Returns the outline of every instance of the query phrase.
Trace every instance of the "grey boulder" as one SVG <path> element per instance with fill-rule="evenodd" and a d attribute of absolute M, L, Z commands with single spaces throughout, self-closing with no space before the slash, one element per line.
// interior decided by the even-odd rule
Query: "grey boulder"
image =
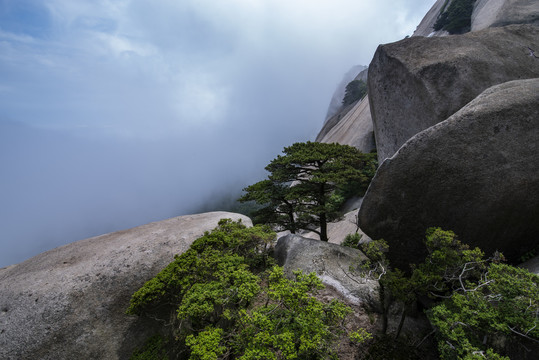
<path fill-rule="evenodd" d="M 471 31 L 481 30 L 488 27 L 492 27 L 503 26 L 511 24 L 523 24 L 530 23 L 539 24 L 539 2 L 536 0 L 479 0 L 475 2 L 472 18 L 472 22 Z"/>
<path fill-rule="evenodd" d="M 419 132 L 446 119 L 491 86 L 513 80 L 539 77 L 539 58 L 532 56 L 531 49 L 539 56 L 539 26 L 527 25 L 512 25 L 504 27 L 488 29 L 456 36 L 436 37 L 414 37 L 394 43 L 379 46 L 369 67 L 368 86 L 370 106 L 379 161 L 392 156 L 407 140 Z"/>
<path fill-rule="evenodd" d="M 330 286 L 334 289 L 350 303 L 356 305 L 360 305 L 372 310 L 379 312 L 381 307 L 379 302 L 378 287 L 378 281 L 363 278 L 358 275 L 358 267 L 361 261 L 366 260 L 365 255 L 359 250 L 330 243 L 306 238 L 292 234 L 279 238 L 275 248 L 275 257 L 279 265 L 284 267 L 285 274 L 290 278 L 294 277 L 293 271 L 301 270 L 305 273 L 315 272 L 325 285 Z"/>
<path fill-rule="evenodd" d="M 353 104 L 351 109 L 346 112 L 346 114 L 341 117 L 334 123 L 330 129 L 326 131 L 326 126 L 323 128 L 316 141 L 324 143 L 336 143 L 353 146 L 366 154 L 377 149 L 374 139 L 373 125 L 369 105 L 368 97 L 364 97 L 363 99 Z"/>
<path fill-rule="evenodd" d="M 520 256 L 538 245 L 539 231 L 539 78 L 509 82 L 490 88 L 448 119 L 414 136 L 391 158 L 386 160 L 379 168 L 364 198 L 358 217 L 360 228 L 373 239 L 384 238 L 390 245 L 390 258 L 393 264 L 407 271 L 409 263 L 417 263 L 425 257 L 425 250 L 422 243 L 426 229 L 435 225 L 454 232 L 465 242 L 473 246 L 479 246 L 488 255 L 497 250 L 503 252 L 510 260 L 517 261 Z"/>
<path fill-rule="evenodd" d="M 130 229 L 75 242 L 43 253 L 19 264 L 0 269 L 0 359 L 10 360 L 31 359 L 128 359 L 135 346 L 141 345 L 155 330 L 155 322 L 125 314 L 131 295 L 173 260 L 174 255 L 184 252 L 194 240 L 215 227 L 221 218 L 241 219 L 247 226 L 251 222 L 246 216 L 225 212 L 215 212 L 173 218 Z"/>
<path fill-rule="evenodd" d="M 537 275 L 539 275 L 539 256 L 536 256 L 519 265 L 519 267 L 521 267 L 528 270 L 528 271 Z"/>

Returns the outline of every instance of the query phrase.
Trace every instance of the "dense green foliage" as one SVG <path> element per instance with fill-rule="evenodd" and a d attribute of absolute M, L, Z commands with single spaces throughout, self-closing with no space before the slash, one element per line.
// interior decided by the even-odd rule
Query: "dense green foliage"
<path fill-rule="evenodd" d="M 341 246 L 349 247 L 353 248 L 358 249 L 363 234 L 355 233 L 354 234 L 350 234 L 346 235 L 345 239 L 341 242 Z"/>
<path fill-rule="evenodd" d="M 387 249 L 384 241 L 376 241 L 362 245 L 369 260 L 362 265 L 366 275 L 380 279 L 381 302 L 385 313 L 389 306 L 388 302 L 396 300 L 403 304 L 401 323 L 397 331 L 397 338 L 404 321 L 406 306 L 420 297 L 429 296 L 435 301 L 426 313 L 435 330 L 441 359 L 506 359 L 509 352 L 505 344 L 510 343 L 525 350 L 530 343 L 539 342 L 539 277 L 525 270 L 502 264 L 503 256 L 497 253 L 487 260 L 478 248 L 472 249 L 461 243 L 453 232 L 435 228 L 427 229 L 426 244 L 428 255 L 424 262 L 414 267 L 410 276 L 405 276 L 399 269 L 390 269 L 384 254 Z M 384 322 L 383 333 L 388 326 Z"/>
<path fill-rule="evenodd" d="M 301 204 L 299 196 L 295 194 L 295 189 L 290 188 L 288 184 L 266 179 L 249 186 L 243 190 L 247 193 L 238 200 L 241 202 L 254 202 L 261 207 L 253 213 L 253 221 L 256 223 L 262 223 L 274 225 L 278 225 L 280 229 L 287 229 L 294 233 L 301 229 L 302 226 L 300 220 L 296 218 L 296 212 L 299 208 Z"/>
<path fill-rule="evenodd" d="M 283 151 L 284 155 L 280 155 L 276 158 L 265 168 L 270 174 L 267 179 L 245 188 L 246 194 L 240 198 L 240 202 L 253 201 L 264 206 L 256 212 L 255 220 L 276 226 L 280 229 L 287 229 L 294 233 L 300 229 L 310 230 L 318 233 L 322 241 L 327 241 L 327 222 L 338 219 L 340 207 L 348 195 L 355 194 L 364 191 L 374 175 L 377 163 L 375 154 L 364 154 L 355 148 L 347 145 L 308 142 L 304 143 L 296 143 L 289 147 L 285 147 Z"/>
<path fill-rule="evenodd" d="M 342 323 L 351 309 L 338 301 L 322 302 L 316 296 L 323 285 L 315 275 L 296 272 L 293 280 L 286 278 L 282 268 L 274 265 L 271 254 L 275 234 L 262 225 L 249 228 L 240 223 L 222 219 L 217 228 L 196 240 L 189 249 L 133 295 L 128 313 L 151 317 L 164 323 L 162 335 L 153 337 L 133 354 L 132 360 L 149 359 L 153 360 L 182 359 L 200 360 L 257 359 L 338 359 L 336 342 L 346 334 Z M 367 258 L 360 267 L 361 276 L 379 280 L 379 292 L 382 309 L 382 332 L 374 339 L 365 355 L 367 359 L 408 359 L 421 358 L 418 349 L 399 336 L 406 317 L 406 309 L 420 298 L 431 297 L 426 313 L 433 327 L 440 358 L 446 360 L 460 359 L 467 360 L 477 359 L 506 360 L 512 358 L 531 359 L 539 341 L 539 276 L 502 263 L 504 257 L 498 253 L 487 259 L 478 248 L 472 249 L 461 243 L 453 232 L 432 228 L 427 230 L 425 244 L 428 254 L 425 261 L 412 268 L 408 276 L 398 269 L 392 269 L 385 256 L 389 246 L 382 240 L 361 242 L 358 234 L 349 235 L 344 243 L 362 249 Z M 392 302 L 400 303 L 402 311 L 400 322 L 394 336 L 386 335 L 388 312 Z M 363 329 L 347 334 L 351 342 L 363 343 L 372 337 Z"/>
<path fill-rule="evenodd" d="M 502 354 L 508 354 L 503 345 L 504 340 L 513 344 L 527 345 L 527 343 L 539 341 L 539 277 L 523 269 L 516 268 L 508 265 L 491 262 L 478 278 L 457 281 L 461 285 L 439 304 L 430 309 L 428 313 L 429 319 L 438 331 L 440 355 L 444 359 L 478 359 L 485 354 L 490 359 L 509 359 Z M 463 276 L 470 271 L 475 271 L 475 263 L 466 263 L 462 268 L 459 277 Z"/>
<path fill-rule="evenodd" d="M 201 281 L 208 282 L 215 295 L 229 292 L 228 304 L 218 304 L 220 308 L 237 302 L 248 302 L 256 293 L 256 281 L 248 274 L 259 269 L 264 269 L 271 260 L 268 252 L 275 235 L 269 229 L 259 226 L 248 228 L 238 222 L 233 222 L 229 220 L 221 220 L 217 229 L 206 234 L 194 242 L 188 250 L 179 256 L 175 256 L 175 260 L 134 294 L 127 312 L 131 314 L 143 314 L 148 308 L 153 310 L 172 304 L 177 304 L 186 299 L 185 305 L 198 296 L 202 296 L 205 300 L 197 305 L 193 305 L 201 308 L 200 313 L 207 312 L 216 305 L 212 303 L 212 299 L 200 294 L 196 284 Z"/>
<path fill-rule="evenodd" d="M 501 338 L 513 344 L 527 345 L 528 341 L 539 341 L 539 277 L 524 270 L 501 263 L 503 256 L 498 253 L 487 259 L 478 248 L 472 249 L 461 243 L 453 232 L 432 228 L 427 231 L 426 244 L 429 254 L 424 262 L 415 268 L 410 279 L 411 285 L 418 295 L 426 294 L 439 301 L 426 313 L 437 332 L 441 359 L 506 359 L 507 350 Z"/>
<path fill-rule="evenodd" d="M 156 335 L 147 340 L 143 347 L 135 350 L 129 360 L 169 360 L 166 349 L 167 342 L 160 336 Z"/>
<path fill-rule="evenodd" d="M 315 298 L 316 293 L 324 286 L 314 274 L 305 275 L 297 271 L 295 280 L 286 279 L 281 268 L 273 265 L 270 255 L 275 234 L 266 227 L 258 226 L 249 229 L 239 222 L 221 220 L 218 227 L 195 241 L 188 251 L 176 257 L 172 263 L 133 295 L 127 314 L 147 315 L 165 323 L 166 341 L 152 339 L 144 348 L 133 355 L 133 359 L 155 359 L 176 358 L 198 360 L 239 359 L 323 359 L 336 358 L 333 343 L 342 332 L 340 325 L 345 317 L 351 310 L 339 301 L 324 303 Z M 368 334 L 360 331 L 351 334 L 356 341 L 368 339 Z"/>
<path fill-rule="evenodd" d="M 347 84 L 345 90 L 345 94 L 342 103 L 345 106 L 349 105 L 363 98 L 367 92 L 367 84 L 362 80 L 354 80 Z"/>
<path fill-rule="evenodd" d="M 282 268 L 274 267 L 268 277 L 268 286 L 264 295 L 266 304 L 243 312 L 240 321 L 240 330 L 237 343 L 233 345 L 242 349 L 244 355 L 239 358 L 244 360 L 259 359 L 337 359 L 333 343 L 342 332 L 339 325 L 351 309 L 340 302 L 335 300 L 325 304 L 313 297 L 317 290 L 324 288 L 321 282 L 313 273 L 305 275 L 300 271 L 296 273 L 296 279 L 292 281 L 285 278 Z"/>
<path fill-rule="evenodd" d="M 452 34 L 458 34 L 470 31 L 471 25 L 471 18 L 475 1 L 476 0 L 452 0 L 449 6 L 443 8 L 434 26 L 434 30 L 445 30 Z"/>

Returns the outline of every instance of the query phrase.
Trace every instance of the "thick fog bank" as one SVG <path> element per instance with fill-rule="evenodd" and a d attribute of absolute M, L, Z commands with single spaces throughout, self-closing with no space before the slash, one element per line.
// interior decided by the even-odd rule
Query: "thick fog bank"
<path fill-rule="evenodd" d="M 84 136 L 74 133 L 40 129 L 14 123 L 0 122 L 0 164 L 2 169 L 0 179 L 0 241 L 2 248 L 0 252 L 0 267 L 16 263 L 45 250 L 77 240 L 193 212 L 212 201 L 219 194 L 237 193 L 244 186 L 264 176 L 263 166 L 280 150 L 260 139 L 256 141 L 238 138 L 229 138 L 209 131 L 200 138 L 195 134 L 157 140 L 121 139 L 108 137 Z"/>
<path fill-rule="evenodd" d="M 321 127 L 334 89 L 345 71 L 358 64 L 368 64 L 378 44 L 397 40 L 410 35 L 434 0 L 332 1 L 282 0 L 238 1 L 162 1 L 4 0 L 0 5 L 0 266 L 18 262 L 47 249 L 69 242 L 203 209 L 216 198 L 222 202 L 230 192 L 237 194 L 242 187 L 263 178 L 264 166 L 285 147 L 297 141 L 313 140 Z"/>

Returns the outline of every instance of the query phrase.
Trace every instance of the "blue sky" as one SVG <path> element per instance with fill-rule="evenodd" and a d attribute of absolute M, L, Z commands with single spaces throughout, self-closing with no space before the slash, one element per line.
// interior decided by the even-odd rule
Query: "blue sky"
<path fill-rule="evenodd" d="M 314 139 L 322 124 L 332 94 L 344 73 L 354 65 L 369 63 L 378 44 L 396 41 L 411 33 L 435 0 L 318 0 L 229 0 L 225 1 L 205 0 L 0 0 L 0 223 L 1 266 L 16 262 L 61 244 L 186 213 L 221 194 L 236 191 L 264 176 L 263 167 L 286 146 L 294 142 Z"/>

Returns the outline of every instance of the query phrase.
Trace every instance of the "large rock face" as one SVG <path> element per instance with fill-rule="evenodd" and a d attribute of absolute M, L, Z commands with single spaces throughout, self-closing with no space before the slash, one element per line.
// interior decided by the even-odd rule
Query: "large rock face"
<path fill-rule="evenodd" d="M 412 36 L 422 36 L 443 35 L 447 35 L 447 32 L 443 31 L 437 32 L 435 33 L 433 28 L 440 13 L 445 3 L 446 5 L 447 0 L 437 0 L 435 3 L 427 13 L 417 27 Z"/>
<path fill-rule="evenodd" d="M 353 146 L 366 154 L 376 149 L 376 145 L 374 139 L 373 125 L 369 105 L 368 97 L 364 97 L 361 101 L 355 103 L 351 109 L 331 127 L 329 131 L 324 132 L 324 128 L 315 141 L 326 143 L 336 143 Z"/>
<path fill-rule="evenodd" d="M 344 97 L 347 84 L 353 80 L 358 80 L 360 79 L 366 82 L 367 73 L 365 71 L 367 68 L 367 66 L 361 65 L 357 65 L 352 67 L 349 71 L 345 73 L 341 81 L 338 85 L 331 98 L 330 102 L 325 120 L 324 127 L 331 118 L 340 113 L 343 113 L 342 101 Z"/>
<path fill-rule="evenodd" d="M 414 136 L 391 158 L 386 160 L 379 168 L 365 196 L 359 212 L 359 225 L 373 239 L 383 238 L 390 243 L 390 258 L 394 264 L 404 270 L 408 263 L 421 261 L 425 254 L 422 243 L 426 227 L 437 226 L 454 231 L 463 241 L 481 248 L 489 255 L 496 250 L 502 251 L 509 259 L 514 260 L 537 245 L 539 235 L 539 79 L 509 82 L 490 88 L 448 119 Z"/>
<path fill-rule="evenodd" d="M 474 10 L 472 16 L 472 25 L 471 30 L 476 31 L 491 27 L 503 26 L 511 24 L 526 24 L 528 23 L 539 24 L 539 2 L 536 0 L 477 0 L 474 6 Z"/>
<path fill-rule="evenodd" d="M 486 28 L 503 26 L 513 24 L 539 24 L 539 3 L 535 0 L 476 0 L 471 18 L 471 31 L 478 31 Z M 434 31 L 433 27 L 436 22 L 441 11 L 445 4 L 451 4 L 445 0 L 437 0 L 432 7 L 424 17 L 412 36 L 445 36 L 449 34 L 445 31 Z"/>
<path fill-rule="evenodd" d="M 512 80 L 539 77 L 539 59 L 531 55 L 530 48 L 539 53 L 539 26 L 527 25 L 511 25 L 506 27 L 488 29 L 456 36 L 426 38 L 422 37 L 414 37 L 390 44 L 379 46 L 369 67 L 368 84 L 369 97 L 379 161 L 392 156 L 411 136 L 447 118 L 473 99 L 488 87 Z"/>
<path fill-rule="evenodd" d="M 0 269 L 0 358 L 5 360 L 38 359 L 128 359 L 134 348 L 142 343 L 154 330 L 155 322 L 124 315 L 131 295 L 173 260 L 173 256 L 186 250 L 194 240 L 215 227 L 221 218 L 241 219 L 245 224 L 250 224 L 250 220 L 242 215 L 221 212 L 179 217 L 72 243 L 41 254 L 19 264 Z"/>
<path fill-rule="evenodd" d="M 331 286 L 351 303 L 364 306 L 373 310 L 380 311 L 378 291 L 378 281 L 368 280 L 360 277 L 351 269 L 357 269 L 361 260 L 366 260 L 365 256 L 358 250 L 312 239 L 308 239 L 294 234 L 290 234 L 279 239 L 275 248 L 275 256 L 279 265 L 284 267 L 285 273 L 288 277 L 293 278 L 293 272 L 299 269 L 306 273 L 315 272 L 325 285 Z"/>
<path fill-rule="evenodd" d="M 359 80 L 367 82 L 368 70 L 366 66 L 355 67 L 351 70 L 363 69 L 354 78 L 350 78 L 350 70 L 346 75 L 333 96 L 325 122 L 315 141 L 327 143 L 337 143 L 351 145 L 366 153 L 373 151 L 376 147 L 375 145 L 373 128 L 369 105 L 367 97 L 346 106 L 342 106 L 342 102 L 347 84 L 353 80 Z"/>

